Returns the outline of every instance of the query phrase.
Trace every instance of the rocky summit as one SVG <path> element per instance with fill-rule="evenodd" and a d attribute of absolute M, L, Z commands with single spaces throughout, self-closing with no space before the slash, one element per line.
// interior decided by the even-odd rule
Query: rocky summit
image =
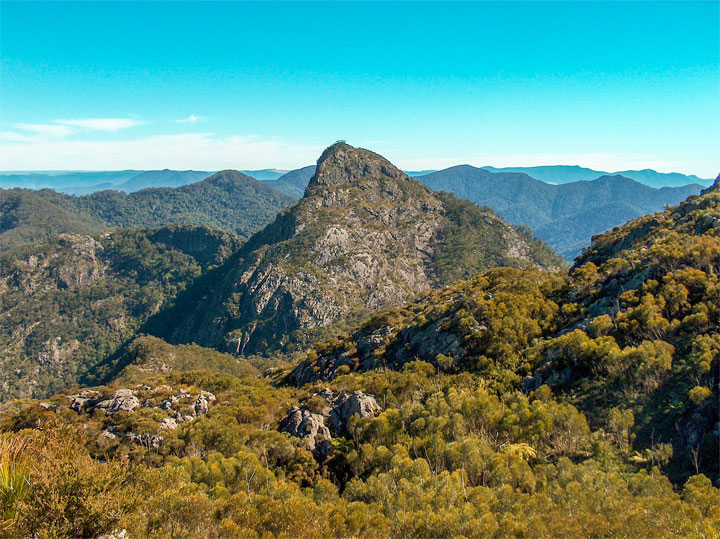
<path fill-rule="evenodd" d="M 401 303 L 421 293 L 494 266 L 524 266 L 560 267 L 563 261 L 546 246 L 532 237 L 528 230 L 511 227 L 490 210 L 433 190 L 407 176 L 381 155 L 340 142 L 326 149 L 318 160 L 316 171 L 299 203 L 279 215 L 271 224 L 256 234 L 225 264 L 207 275 L 179 298 L 176 308 L 155 318 L 147 330 L 174 342 L 193 342 L 237 354 L 256 354 L 289 347 L 323 336 L 322 328 L 358 320 L 373 311 Z"/>

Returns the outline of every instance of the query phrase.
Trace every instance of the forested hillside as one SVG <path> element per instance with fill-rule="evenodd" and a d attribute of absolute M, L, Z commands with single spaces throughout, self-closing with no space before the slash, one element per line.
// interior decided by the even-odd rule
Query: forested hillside
<path fill-rule="evenodd" d="M 716 537 L 720 531 L 720 492 L 712 482 L 717 481 L 720 230 L 720 191 L 716 189 L 665 212 L 641 219 L 599 237 L 569 273 L 526 269 L 495 268 L 402 307 L 383 312 L 348 334 L 314 345 L 298 367 L 277 365 L 259 377 L 233 357 L 194 346 L 175 347 L 149 336 L 134 341 L 121 361 L 122 373 L 108 384 L 44 400 L 9 403 L 2 410 L 3 435 L 0 455 L 19 465 L 18 481 L 32 470 L 32 488 L 7 506 L 16 516 L 8 529 L 17 536 L 41 529 L 60 535 L 96 535 L 121 530 L 132 536 L 446 537 Z M 15 451 L 33 444 L 31 454 Z"/>
<path fill-rule="evenodd" d="M 567 260 L 571 261 L 586 247 L 590 245 L 592 236 L 646 214 L 662 210 L 667 205 L 676 204 L 693 194 L 698 194 L 703 187 L 697 184 L 674 187 L 652 188 L 620 175 L 595 177 L 590 181 L 583 181 L 554 185 L 540 181 L 523 173 L 513 172 L 492 172 L 485 169 L 462 165 L 421 176 L 417 179 L 437 191 L 447 191 L 478 204 L 490 206 L 509 222 L 518 225 L 526 225 L 539 237 L 543 239 Z"/>
<path fill-rule="evenodd" d="M 378 155 L 339 143 L 326 151 L 303 200 L 236 251 L 238 240 L 203 228 L 177 227 L 143 231 L 118 231 L 93 238 L 64 235 L 55 241 L 19 247 L 2 260 L 2 335 L 20 336 L 13 350 L 36 351 L 26 361 L 3 361 L 4 389 L 12 396 L 45 396 L 9 401 L 0 406 L 0 463 L 13 468 L 5 487 L 3 531 L 10 536 L 98 536 L 111 533 L 142 537 L 448 537 L 716 537 L 720 532 L 719 447 L 720 323 L 720 184 L 670 209 L 641 218 L 598 236 L 570 270 L 549 267 L 552 255 L 488 211 L 414 183 Z M 238 280 L 231 268 L 247 259 L 258 261 L 278 248 L 254 290 L 276 283 L 280 259 L 302 276 L 318 253 L 347 264 L 340 222 L 366 215 L 361 233 L 376 241 L 392 222 L 393 239 L 438 207 L 444 244 L 425 248 L 433 282 L 421 297 L 379 312 L 354 327 L 289 354 L 238 357 L 189 343 L 177 345 L 137 332 L 145 319 L 168 306 L 164 323 L 182 324 L 194 300 L 211 327 L 228 328 L 208 306 L 238 300 L 217 285 Z M 284 293 L 267 299 L 274 311 L 303 312 L 313 295 L 290 301 Z M 47 385 L 42 395 L 33 382 L 19 387 L 13 365 Z M 512 249 L 503 250 L 500 232 L 516 235 Z M 475 274 L 471 268 L 495 260 L 504 264 Z M 312 275 L 332 275 L 330 265 Z M 35 309 L 53 316 L 38 321 Z M 441 278 L 462 280 L 439 287 Z M 102 358 L 92 350 L 115 351 Z"/>
<path fill-rule="evenodd" d="M 0 189 L 0 253 L 16 245 L 43 239 L 58 233 L 94 234 L 105 229 L 104 225 L 88 216 L 79 214 L 53 202 L 33 191 L 24 189 L 18 189 L 6 190 Z"/>
<path fill-rule="evenodd" d="M 324 343 L 291 373 L 290 380 L 299 385 L 356 371 L 384 368 L 402 369 L 405 364 L 421 360 L 446 373 L 472 372 L 481 376 L 492 390 L 502 393 L 521 389 L 531 391 L 546 386 L 587 414 L 591 427 L 608 429 L 624 414 L 627 431 L 645 451 L 662 442 L 672 446 L 671 473 L 675 479 L 701 469 L 711 477 L 718 475 L 718 368 L 720 312 L 720 190 L 716 188 L 659 214 L 644 217 L 596 238 L 591 249 L 579 258 L 569 275 L 527 270 L 496 269 L 431 294 L 414 304 L 382 313 L 349 334 Z"/>
<path fill-rule="evenodd" d="M 0 254 L 0 375 L 1 399 L 45 396 L 82 382 L 86 374 L 100 362 L 108 358 L 127 340 L 133 337 L 141 325 L 152 315 L 171 304 L 174 297 L 205 271 L 222 263 L 240 244 L 240 240 L 229 234 L 201 227 L 170 226 L 151 230 L 119 230 L 94 237 L 80 234 L 62 234 L 42 241 L 4 250 Z"/>
<path fill-rule="evenodd" d="M 281 211 L 293 203 L 295 199 L 271 188 L 256 180 L 236 171 L 223 171 L 201 181 L 176 188 L 160 188 L 146 189 L 128 194 L 120 191 L 106 190 L 83 196 L 70 196 L 48 189 L 34 191 L 23 189 L 0 190 L 0 247 L 8 248 L 30 241 L 46 238 L 53 234 L 64 233 L 92 235 L 111 228 L 158 227 L 172 223 L 176 224 L 213 227 L 246 238 L 269 222 Z"/>
<path fill-rule="evenodd" d="M 67 197 L 65 203 L 80 213 L 113 227 L 153 227 L 171 223 L 209 226 L 235 234 L 241 237 L 247 237 L 273 219 L 275 215 L 294 202 L 292 198 L 268 187 L 256 180 L 236 171 L 222 171 L 204 180 L 175 188 L 160 188 L 146 189 L 128 194 L 116 191 L 103 191 L 80 197 Z M 39 195 L 43 196 L 46 192 L 40 190 Z"/>

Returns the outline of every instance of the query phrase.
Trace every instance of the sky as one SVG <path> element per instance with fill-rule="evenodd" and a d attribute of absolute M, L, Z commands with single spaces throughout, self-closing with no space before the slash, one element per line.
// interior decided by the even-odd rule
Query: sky
<path fill-rule="evenodd" d="M 239 169 L 290 169 L 314 163 L 324 147 L 338 140 L 377 151 L 405 170 L 437 169 L 463 163 L 481 166 L 579 165 L 606 171 L 650 168 L 716 177 L 720 168 L 720 2 L 510 2 L 278 2 L 18 2 L 0 1 L 0 170 Z"/>

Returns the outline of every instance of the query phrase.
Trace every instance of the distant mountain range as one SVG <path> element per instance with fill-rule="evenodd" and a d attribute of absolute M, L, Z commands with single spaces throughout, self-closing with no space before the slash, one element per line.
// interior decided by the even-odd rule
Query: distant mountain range
<path fill-rule="evenodd" d="M 14 172 L 0 173 L 0 188 L 52 189 L 59 192 L 75 195 L 82 195 L 109 189 L 123 191 L 128 193 L 154 187 L 177 187 L 199 181 L 212 175 L 214 172 L 188 170 L 182 171 L 166 169 L 162 170 L 133 170 L 89 172 Z M 262 170 L 243 170 L 239 171 L 257 180 L 264 181 L 274 181 L 290 171 L 273 169 Z"/>
<path fill-rule="evenodd" d="M 195 182 L 210 176 L 214 172 L 189 170 L 183 171 L 163 169 L 165 170 L 135 170 L 88 172 L 79 171 L 55 172 L 0 172 L 0 187 L 7 188 L 19 187 L 30 189 L 50 188 L 63 193 L 79 195 L 110 189 L 132 192 L 151 187 L 176 187 Z M 576 166 L 552 165 L 552 166 L 496 168 L 491 166 L 480 167 L 493 172 L 520 172 L 547 183 L 560 184 L 586 180 L 592 180 L 605 175 L 621 175 L 652 187 L 681 186 L 696 183 L 706 187 L 712 184 L 712 180 L 679 173 L 662 173 L 649 169 L 633 171 L 604 172 Z M 243 170 L 239 171 L 260 181 L 269 182 L 271 186 L 295 197 L 301 197 L 309 179 L 314 173 L 314 165 L 290 171 L 277 169 Z M 438 171 L 432 170 L 404 171 L 408 176 L 417 178 Z"/>
<path fill-rule="evenodd" d="M 602 176 L 619 175 L 629 178 L 651 187 L 659 188 L 663 187 L 680 186 L 696 183 L 706 187 L 712 184 L 713 180 L 700 178 L 694 175 L 687 175 L 679 173 L 662 173 L 651 169 L 637 170 L 630 170 L 611 172 L 600 171 L 577 166 L 557 165 L 549 166 L 519 167 L 510 167 L 498 168 L 490 166 L 480 167 L 493 172 L 515 172 L 524 173 L 534 178 L 547 183 L 560 184 L 581 181 L 592 180 Z"/>
<path fill-rule="evenodd" d="M 159 227 L 169 223 L 210 226 L 246 238 L 273 219 L 277 214 L 297 200 L 237 171 L 221 171 L 201 181 L 179 187 L 162 187 L 146 189 L 128 194 L 119 191 L 107 190 L 81 196 L 71 196 L 48 189 L 35 191 L 26 189 L 0 190 L 0 247 L 4 248 L 24 242 L 37 240 L 58 233 L 76 233 L 93 234 L 109 228 Z"/>
<path fill-rule="evenodd" d="M 646 214 L 662 210 L 667 205 L 674 205 L 691 195 L 700 193 L 702 186 L 697 184 L 674 187 L 653 188 L 621 175 L 604 176 L 588 181 L 579 181 L 558 185 L 545 183 L 523 173 L 513 172 L 495 172 L 466 165 L 461 165 L 416 178 L 435 190 L 448 191 L 481 205 L 489 205 L 511 223 L 529 226 L 537 236 L 545 240 L 567 260 L 572 260 L 589 244 L 592 236 Z"/>
<path fill-rule="evenodd" d="M 590 242 L 592 236 L 645 214 L 662 210 L 667 205 L 674 205 L 693 194 L 699 194 L 703 184 L 689 184 L 676 187 L 654 188 L 620 174 L 610 175 L 577 167 L 537 167 L 545 169 L 558 169 L 562 174 L 565 168 L 582 171 L 590 179 L 565 183 L 551 184 L 520 172 L 494 172 L 486 168 L 477 168 L 466 164 L 416 176 L 417 180 L 437 191 L 446 191 L 481 205 L 490 206 L 512 224 L 529 226 L 535 234 L 546 241 L 568 261 L 573 260 Z M 315 171 L 315 166 L 308 166 L 288 173 L 277 180 L 265 183 L 293 196 L 300 197 Z"/>
<path fill-rule="evenodd" d="M 501 168 L 461 165 L 438 171 L 418 171 L 407 173 L 435 190 L 447 191 L 478 204 L 490 206 L 511 223 L 528 226 L 539 237 L 544 239 L 567 260 L 572 260 L 589 244 L 591 236 L 645 214 L 662 210 L 665 205 L 677 203 L 709 185 L 712 181 L 677 173 L 660 173 L 653 170 L 627 171 L 610 175 L 604 172 L 575 166 L 556 166 Z M 89 218 L 99 224 L 114 226 L 155 226 L 163 222 L 157 217 L 150 217 L 149 205 L 165 199 L 167 193 L 146 193 L 135 198 L 110 194 L 110 190 L 133 194 L 148 188 L 176 188 L 198 183 L 212 174 L 204 171 L 176 171 L 167 169 L 154 171 L 74 172 L 12 174 L 0 175 L 0 185 L 39 189 L 51 187 L 58 192 L 80 196 L 73 206 L 82 206 L 85 217 L 68 219 L 67 223 L 81 225 Z M 234 213 L 244 202 L 222 218 L 207 218 L 207 212 L 223 212 L 218 201 L 226 199 L 224 195 L 201 211 L 202 216 L 188 214 L 197 210 L 177 209 L 178 197 L 189 197 L 195 188 L 172 195 L 175 202 L 165 209 L 174 215 L 170 222 L 211 225 L 246 237 L 273 217 L 267 213 L 247 218 Z M 315 164 L 292 171 L 273 169 L 233 172 L 257 181 L 292 198 L 265 207 L 269 211 L 278 211 L 302 196 L 316 169 Z M 247 201 L 258 186 L 240 194 L 240 200 Z M 35 237 L 32 233 L 16 231 L 11 236 L 19 238 Z M 145 210 L 127 209 L 138 204 L 147 206 Z M 52 211 L 48 214 L 57 222 L 63 221 Z M 126 217 L 120 218 L 120 206 L 125 207 Z M 199 199 L 206 200 L 208 193 L 204 192 Z M 37 200 L 30 205 L 39 207 Z"/>

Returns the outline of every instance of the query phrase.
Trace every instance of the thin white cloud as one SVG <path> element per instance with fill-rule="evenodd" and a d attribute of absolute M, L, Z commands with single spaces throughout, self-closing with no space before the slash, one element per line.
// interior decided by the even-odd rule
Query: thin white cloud
<path fill-rule="evenodd" d="M 147 122 L 131 118 L 89 118 L 85 119 L 62 119 L 54 120 L 52 123 L 88 129 L 93 130 L 114 132 L 120 130 L 145 124 Z"/>
<path fill-rule="evenodd" d="M 20 133 L 16 131 L 0 131 L 0 140 L 4 141 L 19 142 L 38 142 L 47 138 L 36 134 L 32 134 Z"/>
<path fill-rule="evenodd" d="M 179 119 L 176 120 L 176 123 L 197 123 L 202 122 L 206 120 L 206 118 L 192 114 L 190 114 L 187 118 Z"/>
<path fill-rule="evenodd" d="M 211 133 L 194 133 L 190 134 L 163 135 L 121 140 L 46 140 L 30 143 L 17 140 L 0 144 L 0 161 L 6 170 L 92 170 L 159 169 L 163 168 L 204 170 L 239 169 L 257 169 L 271 167 L 282 169 L 291 169 L 314 163 L 324 148 L 324 145 L 300 145 L 277 140 L 264 140 L 257 136 L 243 136 L 221 137 Z"/>
<path fill-rule="evenodd" d="M 14 127 L 23 131 L 27 131 L 38 135 L 57 138 L 61 138 L 67 136 L 73 132 L 72 128 L 66 125 L 46 124 L 38 124 L 23 123 L 19 124 L 15 124 Z"/>

